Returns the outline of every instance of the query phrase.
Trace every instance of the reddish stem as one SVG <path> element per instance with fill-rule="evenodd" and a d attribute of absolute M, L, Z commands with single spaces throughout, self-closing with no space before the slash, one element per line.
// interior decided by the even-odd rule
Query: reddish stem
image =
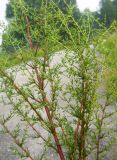
<path fill-rule="evenodd" d="M 65 160 L 63 152 L 60 144 L 59 141 L 56 130 L 54 126 L 54 124 L 52 120 L 50 112 L 48 107 L 46 105 L 45 109 L 48 119 L 50 123 L 52 133 L 57 147 L 58 153 L 60 157 L 61 160 Z"/>
<path fill-rule="evenodd" d="M 25 16 L 26 23 L 27 31 L 27 36 L 29 43 L 31 49 L 33 49 L 33 44 L 30 31 L 30 23 L 27 16 Z"/>
<path fill-rule="evenodd" d="M 76 150 L 77 140 L 77 138 L 79 130 L 80 125 L 80 121 L 78 121 L 77 126 L 75 131 L 74 140 L 74 150 Z"/>
<path fill-rule="evenodd" d="M 60 157 L 61 160 L 65 160 L 61 145 L 60 145 L 57 133 L 55 128 L 54 125 L 51 114 L 50 113 L 48 106 L 45 106 L 45 110 L 49 121 L 50 125 L 51 128 L 50 128 L 56 144 L 58 153 Z M 36 66 L 35 67 L 35 71 L 39 87 L 40 90 L 43 98 L 43 102 L 46 104 L 49 102 L 44 92 L 44 74 L 42 78 L 39 76 L 38 70 Z M 44 56 L 44 60 L 43 73 L 45 73 L 45 63 L 46 59 Z"/>

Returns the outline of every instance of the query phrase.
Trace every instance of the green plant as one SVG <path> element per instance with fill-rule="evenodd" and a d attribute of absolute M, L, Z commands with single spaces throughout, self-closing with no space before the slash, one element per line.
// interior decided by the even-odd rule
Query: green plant
<path fill-rule="evenodd" d="M 101 77 L 103 92 L 101 100 L 102 101 L 98 108 L 97 106 L 96 117 L 96 132 L 94 133 L 97 147 L 96 152 L 97 160 L 102 159 L 104 158 L 107 153 L 109 153 L 113 155 L 113 151 L 112 148 L 117 145 L 115 136 L 116 134 L 116 121 L 115 121 L 117 110 L 116 111 L 117 93 L 117 77 L 116 73 L 117 67 L 116 63 L 117 59 L 116 52 L 117 48 L 116 43 L 116 27 L 114 31 L 112 30 L 105 35 L 105 37 L 103 37 L 102 42 L 99 44 L 98 49 L 102 54 L 101 55 L 102 62 Z M 105 151 L 106 149 L 106 153 Z"/>
<path fill-rule="evenodd" d="M 90 124 L 95 123 L 92 119 L 97 106 L 97 100 L 96 93 L 98 85 L 98 59 L 96 55 L 96 48 L 99 41 L 96 37 L 100 31 L 93 28 L 93 25 L 95 21 L 91 14 L 85 13 L 78 23 L 74 18 L 73 13 L 74 7 L 71 5 L 67 6 L 67 13 L 65 16 L 54 2 L 42 1 L 42 2 L 39 12 L 40 17 L 38 16 L 37 11 L 32 12 L 32 8 L 28 7 L 23 0 L 14 0 L 13 3 L 15 17 L 12 22 L 13 26 L 18 30 L 22 28 L 22 27 L 27 28 L 21 31 L 25 36 L 27 41 L 26 46 L 29 45 L 29 51 L 22 48 L 22 41 L 17 41 L 8 35 L 8 39 L 11 38 L 11 44 L 15 46 L 17 42 L 18 52 L 15 56 L 15 64 L 20 64 L 9 69 L 7 68 L 10 66 L 9 59 L 4 63 L 4 67 L 1 66 L 0 70 L 1 82 L 1 92 L 3 92 L 7 98 L 6 100 L 12 107 L 12 108 L 8 116 L 4 117 L 1 116 L 0 122 L 3 127 L 3 131 L 10 134 L 14 141 L 22 151 L 18 149 L 14 151 L 23 159 L 30 158 L 31 160 L 40 159 L 51 159 L 46 155 L 47 151 L 46 148 L 51 148 L 53 153 L 55 153 L 62 160 L 68 159 L 73 160 L 77 159 L 84 160 L 88 157 L 91 150 L 89 147 L 88 141 L 92 138 L 89 134 L 93 129 L 91 129 Z M 31 151 L 29 146 L 26 146 L 27 142 L 31 140 L 35 141 L 35 137 L 37 141 L 41 139 L 45 145 L 43 151 L 42 156 L 38 155 L 36 158 Z M 25 130 L 24 131 L 20 125 L 16 125 L 16 128 L 12 130 L 9 128 L 8 123 L 15 115 L 18 115 L 24 123 Z M 23 73 L 25 79 L 23 83 L 17 81 L 17 73 L 21 74 Z M 30 16 L 36 19 L 35 30 L 30 22 Z M 65 40 L 62 40 L 61 29 L 65 32 L 67 36 Z M 18 16 L 17 10 L 21 11 L 23 17 Z M 36 39 L 36 44 L 33 43 L 33 38 Z M 53 61 L 60 59 L 56 63 Z M 21 59 L 21 64 L 18 63 Z M 93 48 L 90 47 L 92 43 Z M 30 129 L 32 130 L 30 135 Z M 46 137 L 44 134 L 45 131 Z"/>

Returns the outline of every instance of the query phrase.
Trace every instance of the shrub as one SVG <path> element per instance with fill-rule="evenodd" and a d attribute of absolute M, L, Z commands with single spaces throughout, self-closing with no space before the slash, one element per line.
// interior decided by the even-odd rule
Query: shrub
<path fill-rule="evenodd" d="M 22 50 L 22 42 L 17 42 L 11 37 L 7 37 L 11 39 L 11 44 L 14 45 L 18 44 L 18 52 L 15 59 L 21 59 L 21 64 L 8 69 L 9 61 L 6 61 L 5 66 L 0 68 L 1 82 L 1 91 L 4 96 L 4 101 L 12 106 L 7 116 L 1 116 L 0 122 L 3 127 L 3 132 L 10 134 L 14 141 L 20 148 L 15 149 L 15 153 L 19 155 L 22 159 L 28 158 L 32 160 L 36 159 L 50 159 L 47 154 L 48 148 L 51 148 L 52 152 L 62 160 L 68 159 L 73 160 L 77 159 L 84 160 L 94 154 L 97 160 L 99 159 L 100 149 L 99 147 L 100 143 L 101 129 L 104 116 L 104 110 L 103 108 L 101 116 L 98 109 L 100 109 L 97 98 L 98 78 L 99 74 L 98 73 L 99 63 L 96 54 L 96 48 L 99 41 L 96 37 L 101 30 L 99 31 L 93 28 L 93 25 L 95 21 L 93 17 L 87 13 L 81 18 L 79 22 L 75 21 L 73 14 L 73 6 L 67 6 L 67 14 L 65 14 L 57 7 L 53 1 L 48 3 L 43 1 L 39 11 L 35 10 L 32 13 L 32 8 L 26 6 L 23 0 L 13 1 L 12 7 L 13 7 L 15 18 L 11 21 L 12 25 L 11 29 L 17 29 L 25 35 L 27 41 L 26 46 L 29 45 L 29 51 Z M 41 143 L 42 141 L 43 153 L 35 156 L 31 149 L 34 146 L 39 145 L 37 142 Z M 16 115 L 21 118 L 20 119 L 14 128 L 9 128 L 9 124 Z M 35 29 L 30 22 L 30 16 L 34 17 Z M 61 28 L 66 34 L 66 39 L 63 40 L 61 33 Z M 22 18 L 18 13 L 19 9 L 22 12 Z M 23 81 L 17 79 L 19 74 Z M 34 44 L 33 38 L 37 40 Z M 22 30 L 23 26 L 27 30 Z M 18 64 L 19 60 L 15 63 Z M 96 118 L 94 113 L 94 111 L 96 114 Z M 38 15 L 39 12 L 40 18 Z"/>

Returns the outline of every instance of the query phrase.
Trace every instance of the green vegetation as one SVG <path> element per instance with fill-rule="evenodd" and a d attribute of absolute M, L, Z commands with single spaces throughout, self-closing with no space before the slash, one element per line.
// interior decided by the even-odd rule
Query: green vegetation
<path fill-rule="evenodd" d="M 20 65 L 22 63 L 27 63 L 27 62 L 32 60 L 33 62 L 33 60 L 43 56 L 44 52 L 41 48 L 37 53 L 35 57 L 34 54 L 32 51 L 32 50 L 25 49 L 27 50 L 25 50 L 20 50 L 12 54 L 4 53 L 2 54 L 1 52 L 0 57 L 0 68 L 5 69 L 7 69 L 17 65 Z"/>
<path fill-rule="evenodd" d="M 110 103 L 116 103 L 117 101 L 117 37 L 116 39 L 117 35 L 117 31 L 115 29 L 115 31 L 110 34 L 109 32 L 106 36 L 102 41 L 102 43 L 100 45 L 99 49 L 103 56 L 104 56 L 105 62 L 105 71 L 104 75 L 106 84 L 107 96 L 108 96 L 111 98 L 109 99 Z"/>
<path fill-rule="evenodd" d="M 26 11 L 24 7 L 24 11 L 22 13 L 22 9 L 18 6 L 17 1 L 15 2 L 11 0 L 8 2 L 6 12 L 6 17 L 9 22 L 8 28 L 5 30 L 2 39 L 3 39 L 2 43 L 2 47 L 1 45 L 3 51 L 7 51 L 7 53 L 11 53 L 17 51 L 15 50 L 19 49 L 19 46 L 26 47 L 28 48 L 29 46 L 26 36 L 27 29 L 25 23 L 27 24 L 30 23 L 32 29 L 31 31 L 31 33 L 33 29 L 33 43 L 34 47 L 36 44 L 36 40 L 35 36 L 36 32 L 35 23 L 39 25 L 38 26 L 39 28 L 41 23 L 42 23 L 39 19 L 39 21 L 36 20 L 38 19 L 33 16 L 29 16 L 27 20 L 27 18 L 22 15 L 24 15 Z M 64 15 L 66 15 L 67 11 L 68 5 L 74 6 L 73 9 L 73 16 L 76 21 L 79 21 L 82 16 L 87 12 L 91 13 L 96 19 L 99 19 L 100 23 L 104 25 L 109 28 L 111 26 L 112 22 L 117 20 L 117 0 L 112 0 L 114 1 L 108 0 L 101 0 L 100 3 L 100 8 L 99 10 L 92 13 L 89 11 L 91 10 L 87 9 L 82 14 L 76 5 L 76 0 L 53 0 L 53 1 L 59 8 Z M 30 12 L 34 12 L 32 13 L 37 14 L 40 16 L 41 11 L 40 10 L 41 2 L 43 2 L 43 0 L 34 0 L 36 1 L 28 0 L 24 0 L 26 7 L 30 8 Z M 63 41 L 63 39 L 67 41 L 69 37 L 62 27 L 61 23 L 59 22 L 57 25 L 58 29 L 60 29 L 59 32 Z M 25 24 L 20 27 L 19 27 L 15 26 L 14 21 L 14 16 L 15 18 L 15 19 L 19 25 L 20 26 L 20 24 Z M 97 23 L 93 25 L 95 28 L 99 28 L 100 27 Z M 15 4 L 17 7 L 17 11 L 15 11 L 14 6 Z M 72 24 L 70 23 L 69 23 L 69 27 L 71 26 L 72 28 Z M 12 44 L 12 41 L 14 41 L 14 44 Z M 48 4 L 49 3 L 51 2 L 48 0 Z M 53 15 L 54 13 L 56 11 L 53 11 Z M 52 20 L 55 21 L 56 21 L 56 19 Z M 43 38 L 43 35 L 40 36 Z M 18 43 L 19 41 L 20 39 L 20 43 Z M 61 30 L 60 27 L 60 25 L 61 26 Z M 12 40 L 11 38 L 12 36 Z"/>
<path fill-rule="evenodd" d="M 9 25 L 4 34 L 2 47 L 11 51 L 12 54 L 5 53 L 0 55 L 0 82 L 1 86 L 0 91 L 5 96 L 5 105 L 11 105 L 11 109 L 8 115 L 4 116 L 0 116 L 0 123 L 3 128 L 2 132 L 10 135 L 19 148 L 14 148 L 14 153 L 18 155 L 21 160 L 26 160 L 27 158 L 31 160 L 49 160 L 48 150 L 51 150 L 54 155 L 61 160 L 86 160 L 93 156 L 93 160 L 102 160 L 106 157 L 107 153 L 111 153 L 112 146 L 116 141 L 116 137 L 114 137 L 113 133 L 117 133 L 117 130 L 113 129 L 116 125 L 114 123 L 109 127 L 107 123 L 116 112 L 115 107 L 112 113 L 108 112 L 108 107 L 117 103 L 117 69 L 116 58 L 117 42 L 115 28 L 107 29 L 88 11 L 85 11 L 78 21 L 74 14 L 76 10 L 75 1 L 71 1 L 67 4 L 68 1 L 41 1 L 36 0 L 34 4 L 32 0 L 27 1 L 23 0 L 11 0 L 8 6 L 7 15 L 11 19 Z M 40 147 L 40 142 L 43 142 L 42 148 L 42 152 L 39 151 L 34 155 L 30 148 L 31 146 L 26 147 L 26 145 L 30 140 L 33 141 L 34 149 L 36 144 Z M 19 121 L 16 125 L 12 130 L 8 125 L 16 115 L 21 118 L 21 120 L 24 124 L 23 129 Z M 23 72 L 24 81 L 23 85 L 17 82 L 17 78 L 18 72 L 20 76 Z M 102 84 L 104 88 L 104 94 L 96 92 Z M 106 101 L 102 104 L 100 101 L 100 97 Z M 97 51 L 100 51 L 100 55 L 97 57 Z M 52 62 L 57 60 L 60 58 L 60 62 Z M 4 102 L 4 97 L 0 99 Z M 39 8 L 37 7 L 39 2 L 40 4 Z M 35 140 L 39 143 L 35 144 Z M 12 67 L 17 65 L 19 67 Z"/>
<path fill-rule="evenodd" d="M 40 18 L 41 19 L 37 19 L 34 15 L 30 16 L 27 12 L 27 15 L 24 18 L 24 14 L 26 14 L 26 9 L 24 8 L 23 12 L 22 9 L 18 6 L 18 2 L 16 0 L 15 2 L 11 0 L 10 0 L 8 4 L 7 3 L 6 16 L 7 20 L 8 18 L 9 23 L 8 27 L 5 31 L 2 38 L 3 39 L 2 44 L 2 49 L 3 51 L 7 51 L 7 53 L 11 53 L 16 51 L 20 46 L 20 48 L 25 46 L 27 49 L 29 46 L 28 41 L 26 35 L 29 29 L 29 28 L 25 27 L 30 23 L 31 28 L 30 31 L 34 33 L 32 33 L 33 37 L 32 36 L 33 41 L 31 45 L 36 46 L 37 40 L 36 34 L 37 28 L 36 30 L 37 24 L 39 29 L 40 29 L 42 23 L 45 23 L 41 21 L 42 14 L 44 14 L 41 10 L 41 3 L 44 1 L 40 0 L 34 0 L 36 1 L 30 0 L 24 0 L 23 4 L 24 3 L 29 12 L 33 12 L 33 14 L 37 14 Z M 61 12 L 65 15 L 67 12 L 68 5 L 74 6 L 73 9 L 73 15 L 76 20 L 78 20 L 80 15 L 79 9 L 76 6 L 76 0 L 65 0 L 67 1 L 59 0 L 53 0 L 53 3 L 58 6 Z M 68 36 L 62 27 L 62 23 L 61 25 L 60 21 L 57 25 L 59 30 L 59 34 L 61 34 L 62 39 L 66 39 Z M 15 22 L 16 20 L 18 25 L 19 23 L 19 27 L 15 26 L 16 23 L 14 23 L 14 16 L 15 18 Z M 42 40 L 44 35 L 41 32 L 40 31 L 40 36 Z M 17 7 L 17 12 L 16 9 L 14 7 L 15 4 Z M 53 20 L 56 24 L 56 19 L 54 19 Z M 48 0 L 47 4 L 48 3 L 50 3 L 50 0 Z M 55 12 L 56 11 L 53 11 L 53 15 Z M 23 5 L 22 3 L 19 5 Z M 36 22 L 36 26 L 35 28 L 35 24 Z M 29 16 L 29 17 L 27 16 L 28 14 Z M 41 43 L 40 46 L 41 48 Z M 11 38 L 12 36 L 12 40 Z M 13 38 L 13 42 L 12 41 Z M 14 42 L 14 44 L 12 43 Z M 27 43 L 27 47 L 26 45 Z"/>
<path fill-rule="evenodd" d="M 117 0 L 112 0 L 114 1 L 110 0 L 101 0 L 100 5 L 101 6 L 100 11 L 100 17 L 101 21 L 103 21 L 105 23 L 106 27 L 109 27 L 113 21 L 113 20 L 117 20 Z"/>

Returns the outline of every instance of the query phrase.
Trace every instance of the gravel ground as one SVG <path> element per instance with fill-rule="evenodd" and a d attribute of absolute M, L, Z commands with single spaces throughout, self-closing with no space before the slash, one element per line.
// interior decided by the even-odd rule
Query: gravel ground
<path fill-rule="evenodd" d="M 0 160 L 19 160 L 17 156 L 13 155 L 13 153 L 11 149 L 12 144 L 13 146 L 13 141 L 12 140 L 8 135 L 0 134 Z"/>

